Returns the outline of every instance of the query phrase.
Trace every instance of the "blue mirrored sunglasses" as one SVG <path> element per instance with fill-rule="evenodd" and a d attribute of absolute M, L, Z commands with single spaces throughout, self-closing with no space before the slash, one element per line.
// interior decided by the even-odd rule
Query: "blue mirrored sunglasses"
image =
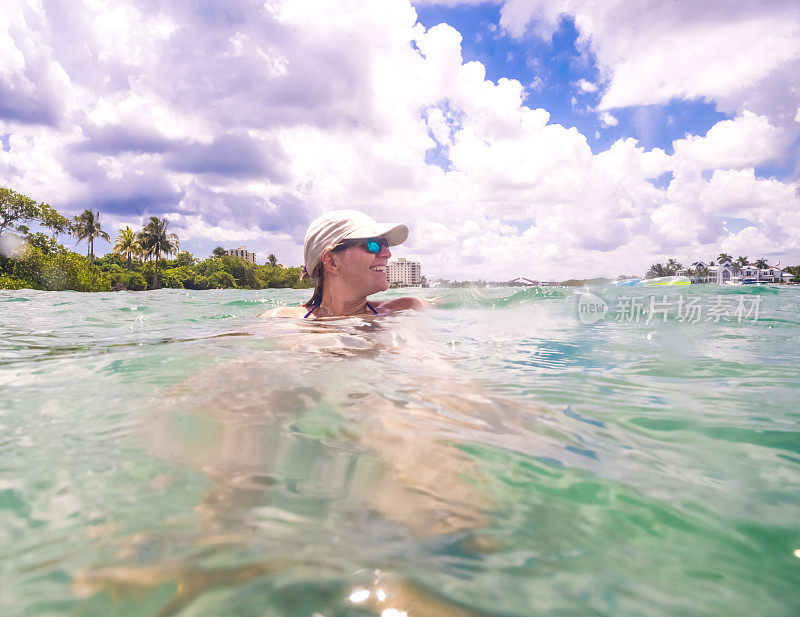
<path fill-rule="evenodd" d="M 388 247 L 388 241 L 382 237 L 377 238 L 361 239 L 354 239 L 344 240 L 335 246 L 332 250 L 344 250 L 355 246 L 359 246 L 368 252 L 374 254 L 379 254 L 383 247 Z"/>

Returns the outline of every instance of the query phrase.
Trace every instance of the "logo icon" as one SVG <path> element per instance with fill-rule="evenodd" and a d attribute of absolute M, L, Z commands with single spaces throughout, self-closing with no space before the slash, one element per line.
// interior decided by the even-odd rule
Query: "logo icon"
<path fill-rule="evenodd" d="M 578 317 L 581 323 L 588 324 L 594 323 L 603 319 L 608 312 L 609 308 L 607 303 L 600 297 L 590 292 L 586 292 L 579 295 L 577 304 L 578 312 Z"/>

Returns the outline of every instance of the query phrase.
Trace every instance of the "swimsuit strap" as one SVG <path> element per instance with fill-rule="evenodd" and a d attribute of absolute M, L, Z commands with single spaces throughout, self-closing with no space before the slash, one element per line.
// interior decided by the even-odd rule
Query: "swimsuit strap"
<path fill-rule="evenodd" d="M 308 318 L 311 314 L 315 310 L 320 306 L 321 302 L 317 302 L 317 303 L 313 305 L 303 318 Z"/>
<path fill-rule="evenodd" d="M 321 302 L 317 302 L 319 303 L 314 304 L 310 309 L 305 315 L 303 318 L 308 318 L 311 314 L 315 310 L 320 306 Z M 380 314 L 378 310 L 375 309 L 372 305 L 367 302 L 366 305 L 374 314 Z"/>

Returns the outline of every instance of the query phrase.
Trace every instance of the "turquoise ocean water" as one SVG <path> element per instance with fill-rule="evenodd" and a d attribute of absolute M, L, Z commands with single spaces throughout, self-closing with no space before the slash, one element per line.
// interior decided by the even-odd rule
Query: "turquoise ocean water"
<path fill-rule="evenodd" d="M 305 616 L 527 616 L 800 615 L 800 473 L 800 288 L 700 286 L 665 288 L 417 290 L 438 300 L 438 308 L 422 313 L 315 323 L 257 318 L 275 304 L 300 302 L 308 291 L 180 291 L 98 294 L 0 290 L 0 616 Z"/>

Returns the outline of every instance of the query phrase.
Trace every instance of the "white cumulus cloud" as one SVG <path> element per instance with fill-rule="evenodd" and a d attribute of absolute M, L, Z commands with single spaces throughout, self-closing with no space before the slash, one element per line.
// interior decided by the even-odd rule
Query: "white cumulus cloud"
<path fill-rule="evenodd" d="M 511 35 L 520 37 L 530 30 L 549 37 L 564 14 L 573 17 L 582 41 L 590 47 L 609 85 L 600 103 L 602 109 L 666 103 L 675 98 L 713 100 L 725 111 L 740 112 L 746 109 L 777 119 L 791 118 L 800 97 L 800 74 L 796 69 L 800 56 L 800 5 L 793 0 L 773 0 L 757 3 L 733 3 L 717 0 L 699 4 L 690 0 L 674 0 L 666 3 L 659 0 L 504 0 L 501 24 Z"/>
<path fill-rule="evenodd" d="M 600 120 L 604 127 L 618 126 L 618 119 L 610 113 L 606 111 L 600 114 Z"/>

